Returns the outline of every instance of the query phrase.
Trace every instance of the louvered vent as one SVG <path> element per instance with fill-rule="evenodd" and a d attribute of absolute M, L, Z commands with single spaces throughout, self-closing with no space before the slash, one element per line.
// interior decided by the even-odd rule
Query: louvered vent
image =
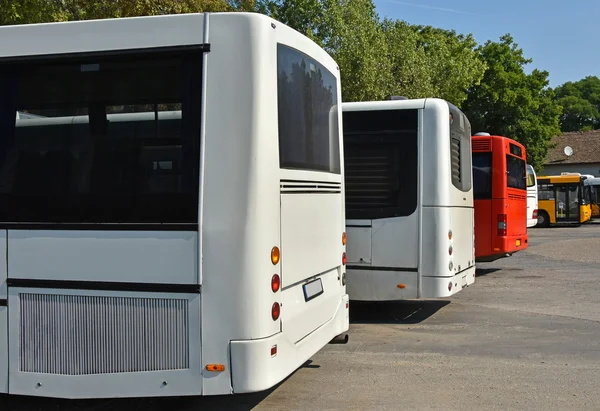
<path fill-rule="evenodd" d="M 188 300 L 170 299 L 35 294 L 20 294 L 20 371 L 64 375 L 85 375 L 185 369 L 189 368 L 189 331 Z"/>
<path fill-rule="evenodd" d="M 346 208 L 348 210 L 359 210 L 379 208 L 394 207 L 398 205 L 398 182 L 399 174 L 396 166 L 397 158 L 397 153 L 395 149 L 388 146 L 380 147 L 362 145 L 358 147 L 348 147 L 344 156 Z"/>
<path fill-rule="evenodd" d="M 461 143 L 459 138 L 451 137 L 451 166 L 452 178 L 454 182 L 459 183 L 461 182 L 461 162 L 460 158 L 461 154 Z"/>
<path fill-rule="evenodd" d="M 473 152 L 480 151 L 490 151 L 491 149 L 491 140 L 489 139 L 473 139 L 472 142 L 472 150 Z"/>

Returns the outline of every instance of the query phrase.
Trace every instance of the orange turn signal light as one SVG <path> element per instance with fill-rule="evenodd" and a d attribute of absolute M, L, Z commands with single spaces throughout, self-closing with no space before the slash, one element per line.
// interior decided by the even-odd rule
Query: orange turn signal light
<path fill-rule="evenodd" d="M 271 260 L 273 265 L 277 265 L 280 260 L 280 251 L 278 247 L 276 246 L 274 246 L 271 251 Z"/>
<path fill-rule="evenodd" d="M 397 287 L 401 289 L 407 288 L 406 287 L 406 285 L 404 284 L 398 284 Z"/>
<path fill-rule="evenodd" d="M 342 234 L 342 244 L 345 245 L 346 245 L 346 241 L 347 241 L 346 237 L 346 233 L 344 231 Z"/>
<path fill-rule="evenodd" d="M 225 366 L 221 364 L 208 364 L 206 365 L 206 369 L 207 371 L 216 372 L 220 372 L 225 370 Z"/>

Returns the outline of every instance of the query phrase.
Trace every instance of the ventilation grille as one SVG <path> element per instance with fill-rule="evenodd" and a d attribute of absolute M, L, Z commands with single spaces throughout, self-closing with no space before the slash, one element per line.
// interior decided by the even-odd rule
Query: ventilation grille
<path fill-rule="evenodd" d="M 527 200 L 527 196 L 526 195 L 522 195 L 509 193 L 508 195 L 508 199 L 515 200 L 523 200 L 523 201 Z"/>
<path fill-rule="evenodd" d="M 491 151 L 491 143 L 490 139 L 473 139 L 472 142 L 472 151 Z"/>
<path fill-rule="evenodd" d="M 341 193 L 341 183 L 331 182 L 317 182 L 309 181 L 287 180 L 280 180 L 280 190 L 282 194 L 285 193 L 299 194 L 308 193 Z"/>
<path fill-rule="evenodd" d="M 395 149 L 391 147 L 361 146 L 357 148 L 347 146 L 345 156 L 345 201 L 347 210 L 393 207 L 398 205 L 399 173 L 397 165 L 398 157 Z"/>
<path fill-rule="evenodd" d="M 34 294 L 20 294 L 20 371 L 25 372 L 65 375 L 86 375 L 185 369 L 189 368 L 188 311 L 188 300 L 167 299 Z"/>
<path fill-rule="evenodd" d="M 454 182 L 461 183 L 461 163 L 460 159 L 461 155 L 461 143 L 459 138 L 454 138 L 454 136 L 451 140 L 451 166 L 452 178 Z"/>

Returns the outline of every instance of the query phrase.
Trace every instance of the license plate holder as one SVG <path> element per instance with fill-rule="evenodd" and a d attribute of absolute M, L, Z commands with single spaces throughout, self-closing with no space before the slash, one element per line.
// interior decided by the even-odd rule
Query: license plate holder
<path fill-rule="evenodd" d="M 324 293 L 322 282 L 320 278 L 318 278 L 303 285 L 303 290 L 306 303 L 307 302 L 319 296 Z"/>

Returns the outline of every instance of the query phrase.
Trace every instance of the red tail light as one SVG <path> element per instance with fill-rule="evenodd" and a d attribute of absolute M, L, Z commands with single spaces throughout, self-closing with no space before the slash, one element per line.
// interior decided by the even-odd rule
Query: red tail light
<path fill-rule="evenodd" d="M 507 215 L 505 214 L 498 214 L 498 218 L 497 235 L 500 236 L 506 236 L 507 234 Z"/>
<path fill-rule="evenodd" d="M 280 307 L 279 303 L 275 302 L 272 306 L 272 319 L 275 321 L 279 318 L 280 314 Z"/>
<path fill-rule="evenodd" d="M 271 285 L 272 289 L 273 292 L 277 292 L 280 288 L 280 278 L 278 274 L 274 274 L 272 277 Z"/>
<path fill-rule="evenodd" d="M 534 211 L 533 209 L 532 218 L 533 219 L 537 219 L 538 215 L 538 211 L 536 208 Z"/>
<path fill-rule="evenodd" d="M 342 264 L 345 265 L 346 265 L 347 259 L 345 251 L 342 255 Z"/>

